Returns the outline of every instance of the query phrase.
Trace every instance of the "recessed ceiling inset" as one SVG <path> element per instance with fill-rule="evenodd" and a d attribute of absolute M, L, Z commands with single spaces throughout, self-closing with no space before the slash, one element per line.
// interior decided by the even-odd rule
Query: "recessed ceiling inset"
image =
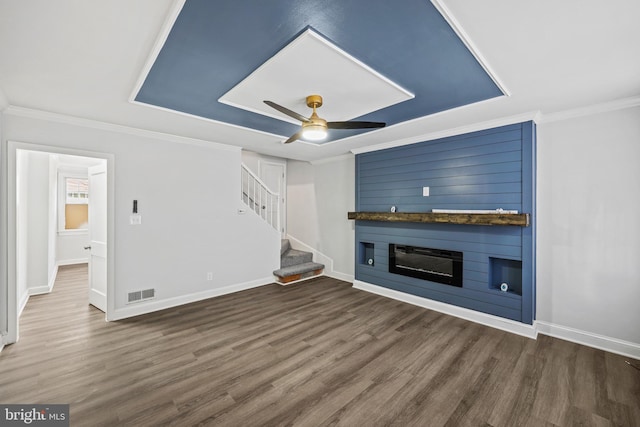
<path fill-rule="evenodd" d="M 218 100 L 222 103 L 296 124 L 299 122 L 274 110 L 263 103 L 263 100 L 271 100 L 300 112 L 306 113 L 307 108 L 305 100 L 307 95 L 319 93 L 330 107 L 323 111 L 325 119 L 329 121 L 340 121 L 349 120 L 413 98 L 414 95 L 348 54 L 309 28 Z"/>
<path fill-rule="evenodd" d="M 298 124 L 261 103 L 267 99 L 301 113 L 306 113 L 305 96 L 322 93 L 325 105 L 323 113 L 329 121 L 350 120 L 384 122 L 389 126 L 436 113 L 505 95 L 491 76 L 432 3 L 425 0 L 405 0 L 401 2 L 372 2 L 368 0 L 326 0 L 322 2 L 291 0 L 274 0 L 267 2 L 252 2 L 251 7 L 244 7 L 234 0 L 186 0 L 173 24 L 160 38 L 164 41 L 135 96 L 135 101 L 274 135 L 274 143 L 280 142 L 299 130 Z M 330 132 L 326 142 L 370 131 L 365 129 Z"/>

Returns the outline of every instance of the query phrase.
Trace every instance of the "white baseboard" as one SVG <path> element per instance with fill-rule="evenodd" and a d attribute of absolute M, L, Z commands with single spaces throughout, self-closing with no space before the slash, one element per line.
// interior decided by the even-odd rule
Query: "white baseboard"
<path fill-rule="evenodd" d="M 97 309 L 106 313 L 106 304 L 107 298 L 106 294 L 95 289 L 89 289 L 89 304 L 93 305 Z"/>
<path fill-rule="evenodd" d="M 73 265 L 78 264 L 85 264 L 89 262 L 89 258 L 79 258 L 77 259 L 70 259 L 57 261 L 57 266 Z"/>
<path fill-rule="evenodd" d="M 609 352 L 640 360 L 640 344 L 630 342 L 568 327 L 558 325 L 543 321 L 536 321 L 539 333 L 568 341 L 599 349 Z"/>
<path fill-rule="evenodd" d="M 115 309 L 113 314 L 108 315 L 107 321 L 113 321 L 141 315 L 174 307 L 207 299 L 250 289 L 274 283 L 273 277 L 270 277 L 210 290 L 161 300 L 150 300 L 120 308 Z"/>
<path fill-rule="evenodd" d="M 416 296 L 356 280 L 353 280 L 353 287 L 362 290 L 425 308 L 430 309 L 509 332 L 530 338 L 536 339 L 538 334 L 546 335 L 583 345 L 620 355 L 640 360 L 640 344 L 600 335 L 543 321 L 535 321 L 533 326 L 495 316 Z"/>
<path fill-rule="evenodd" d="M 57 264 L 54 267 L 54 269 L 49 279 L 48 287 L 50 292 L 53 290 L 59 269 L 59 264 L 55 263 Z"/>
<path fill-rule="evenodd" d="M 50 293 L 51 289 L 50 290 L 49 286 L 45 285 L 46 286 L 33 287 L 28 289 L 29 296 L 40 295 Z"/>
<path fill-rule="evenodd" d="M 46 286 L 32 287 L 28 288 L 29 296 L 51 293 L 53 289 L 58 271 L 58 265 L 56 264 L 50 278 L 48 283 Z"/>
<path fill-rule="evenodd" d="M 326 272 L 325 275 L 329 277 L 336 278 L 334 279 L 340 280 L 351 283 L 354 282 L 354 276 L 350 274 L 343 273 L 335 271 L 330 271 L 332 272 Z"/>
<path fill-rule="evenodd" d="M 353 280 L 353 287 L 365 291 L 436 311 L 509 332 L 529 338 L 536 339 L 537 333 L 535 325 L 529 325 L 492 315 L 444 303 L 382 287 L 357 280 Z"/>
<path fill-rule="evenodd" d="M 24 295 L 23 294 L 18 304 L 18 318 L 20 317 L 30 297 L 29 291 L 28 288 Z"/>

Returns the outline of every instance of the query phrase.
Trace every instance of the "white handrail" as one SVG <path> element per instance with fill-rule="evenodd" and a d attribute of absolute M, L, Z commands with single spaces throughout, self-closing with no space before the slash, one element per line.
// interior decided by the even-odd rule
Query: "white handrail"
<path fill-rule="evenodd" d="M 243 163 L 241 165 L 241 200 L 257 214 L 279 232 L 281 232 L 280 221 L 280 195 L 270 190 L 266 184 Z"/>

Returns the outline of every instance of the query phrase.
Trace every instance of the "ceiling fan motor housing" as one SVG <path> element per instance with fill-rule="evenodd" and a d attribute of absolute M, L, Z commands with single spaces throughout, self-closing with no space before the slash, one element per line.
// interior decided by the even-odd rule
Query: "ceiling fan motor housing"
<path fill-rule="evenodd" d="M 323 100 L 321 96 L 319 95 L 310 95 L 306 97 L 306 103 L 308 107 L 313 108 L 318 108 L 322 106 L 323 104 Z"/>

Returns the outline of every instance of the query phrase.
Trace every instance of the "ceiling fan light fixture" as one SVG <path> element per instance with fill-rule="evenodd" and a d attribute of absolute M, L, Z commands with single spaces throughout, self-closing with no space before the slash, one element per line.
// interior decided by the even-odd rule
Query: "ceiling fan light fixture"
<path fill-rule="evenodd" d="M 386 123 L 382 122 L 354 121 L 346 121 L 328 122 L 317 115 L 316 109 L 322 106 L 323 101 L 321 95 L 311 95 L 306 98 L 307 106 L 313 109 L 312 115 L 308 118 L 271 101 L 265 100 L 263 102 L 278 111 L 288 116 L 296 119 L 302 122 L 301 129 L 283 143 L 287 144 L 302 138 L 309 141 L 320 141 L 326 139 L 328 135 L 328 129 L 369 129 L 386 127 Z"/>
<path fill-rule="evenodd" d="M 302 138 L 312 141 L 319 141 L 325 139 L 327 136 L 327 129 L 324 125 L 316 123 L 303 123 Z"/>

